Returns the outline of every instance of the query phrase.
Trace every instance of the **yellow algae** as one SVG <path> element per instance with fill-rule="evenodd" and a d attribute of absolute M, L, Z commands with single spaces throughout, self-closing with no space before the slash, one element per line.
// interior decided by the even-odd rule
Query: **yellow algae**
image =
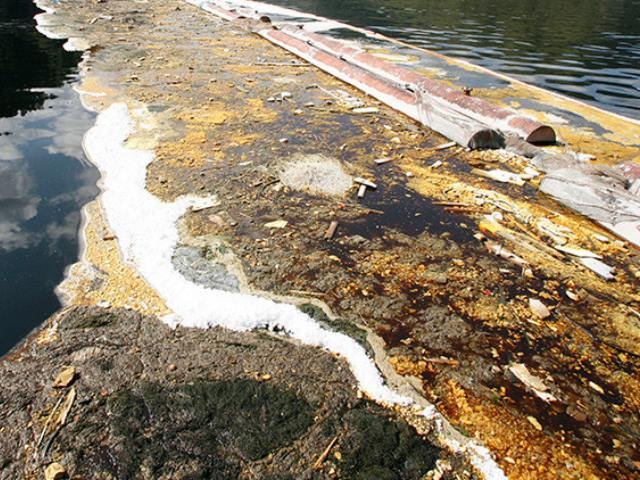
<path fill-rule="evenodd" d="M 209 106 L 196 109 L 181 111 L 175 118 L 192 124 L 203 125 L 223 125 L 227 120 L 233 116 L 233 112 L 229 110 L 223 105 L 219 103 L 213 103 Z"/>
<path fill-rule="evenodd" d="M 258 75 L 264 72 L 268 73 L 273 70 L 273 63 L 258 64 L 248 65 L 242 64 L 228 65 L 224 68 L 230 72 L 237 74 L 250 76 L 251 75 Z M 288 75 L 300 75 L 304 73 L 299 63 L 287 65 L 286 62 L 282 62 L 282 65 L 277 66 L 281 69 L 288 69 Z M 312 67 L 309 64 L 308 67 Z"/>
<path fill-rule="evenodd" d="M 85 243 L 84 254 L 81 261 L 71 266 L 68 276 L 59 287 L 64 294 L 68 303 L 76 305 L 106 305 L 123 308 L 132 308 L 144 314 L 161 316 L 170 313 L 164 302 L 137 272 L 135 268 L 124 261 L 115 238 L 107 225 L 102 208 L 98 201 L 93 201 L 84 208 L 87 221 L 83 232 Z"/>
<path fill-rule="evenodd" d="M 209 154 L 204 150 L 203 145 L 207 143 L 206 133 L 200 130 L 188 132 L 185 137 L 176 141 L 164 142 L 159 144 L 156 150 L 156 156 L 158 161 L 163 161 L 170 165 L 184 167 L 198 167 L 202 165 Z M 211 152 L 211 156 L 212 154 L 221 152 Z"/>
<path fill-rule="evenodd" d="M 247 108 L 247 112 L 250 119 L 267 123 L 275 121 L 279 116 L 278 112 L 272 109 L 266 107 L 264 101 L 258 98 L 247 98 L 245 101 Z"/>

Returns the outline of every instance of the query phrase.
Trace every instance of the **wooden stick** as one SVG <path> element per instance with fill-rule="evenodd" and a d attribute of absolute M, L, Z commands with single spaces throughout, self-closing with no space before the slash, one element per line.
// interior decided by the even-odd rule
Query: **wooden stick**
<path fill-rule="evenodd" d="M 425 358 L 424 361 L 429 363 L 440 364 L 448 365 L 457 366 L 459 365 L 459 361 L 453 359 L 431 358 Z"/>
<path fill-rule="evenodd" d="M 39 447 L 39 446 L 44 438 L 47 429 L 55 413 L 64 399 L 65 397 L 66 396 L 61 396 L 49 415 L 48 416 L 43 429 L 39 438 L 36 444 L 36 448 Z"/>
<path fill-rule="evenodd" d="M 438 151 L 447 149 L 456 146 L 456 142 L 452 142 L 445 143 L 437 146 L 433 148 L 434 151 Z"/>
<path fill-rule="evenodd" d="M 363 184 L 362 183 L 359 187 L 357 195 L 358 198 L 364 198 L 366 193 L 367 186 Z"/>
<path fill-rule="evenodd" d="M 316 296 L 321 297 L 326 296 L 326 294 L 321 292 L 317 292 L 304 290 L 300 290 L 292 289 L 293 290 L 289 290 L 289 293 L 296 295 L 301 295 Z"/>
<path fill-rule="evenodd" d="M 338 222 L 336 221 L 332 221 L 329 226 L 324 235 L 324 240 L 328 240 L 332 239 L 335 234 L 336 230 L 338 226 Z"/>
<path fill-rule="evenodd" d="M 436 201 L 432 203 L 437 206 L 454 207 L 469 207 L 474 206 L 474 205 L 466 203 L 456 202 L 440 201 Z"/>
<path fill-rule="evenodd" d="M 360 177 L 357 177 L 352 180 L 357 183 L 373 189 L 377 189 L 377 184 L 374 183 L 370 181 Z"/>
<path fill-rule="evenodd" d="M 329 454 L 331 449 L 334 445 L 336 442 L 339 436 L 335 436 L 331 441 L 325 450 L 324 450 L 315 463 L 313 467 L 316 471 L 317 470 L 321 468 L 324 461 L 325 461 Z"/>
<path fill-rule="evenodd" d="M 73 386 L 66 396 L 65 401 L 60 414 L 59 419 L 59 423 L 62 427 L 66 422 L 69 413 L 73 405 L 74 401 L 76 397 L 76 390 Z"/>

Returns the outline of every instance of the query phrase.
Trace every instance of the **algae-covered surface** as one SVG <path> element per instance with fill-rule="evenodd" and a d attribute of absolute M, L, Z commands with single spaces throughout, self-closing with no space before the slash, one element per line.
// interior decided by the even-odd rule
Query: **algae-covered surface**
<path fill-rule="evenodd" d="M 422 437 L 398 415 L 357 396 L 346 363 L 317 349 L 310 349 L 259 333 L 236 333 L 220 328 L 204 331 L 192 329 L 170 329 L 155 318 L 122 309 L 74 306 L 55 317 L 57 338 L 45 349 L 32 338 L 0 366 L 4 384 L 0 396 L 3 435 L 0 444 L 1 479 L 42 478 L 43 467 L 54 461 L 63 465 L 72 478 L 120 479 L 129 478 L 171 479 L 286 478 L 369 478 L 371 471 L 382 478 L 405 479 L 419 478 L 436 467 L 436 461 L 461 466 Z M 73 382 L 62 389 L 50 386 L 63 365 L 75 366 Z M 74 400 L 63 424 L 58 422 L 61 402 L 73 390 Z M 331 443 L 331 450 L 317 466 L 316 461 Z"/>
<path fill-rule="evenodd" d="M 469 152 L 458 148 L 436 149 L 447 141 L 253 35 L 251 22 L 227 23 L 181 1 L 111 1 L 94 3 L 71 0 L 59 3 L 48 27 L 68 36 L 81 36 L 92 46 L 83 64 L 82 101 L 99 111 L 124 100 L 139 127 L 127 145 L 154 150 L 155 158 L 147 170 L 146 189 L 165 202 L 187 194 L 216 195 L 216 206 L 191 210 L 179 221 L 180 243 L 172 262 L 185 277 L 211 287 L 255 293 L 292 301 L 328 328 L 346 333 L 361 342 L 377 338 L 385 349 L 375 355 L 381 370 L 402 378 L 446 416 L 460 434 L 485 444 L 509 478 L 631 478 L 640 475 L 639 293 L 640 257 L 636 249 L 538 193 L 536 177 L 521 186 L 495 182 L 475 174 L 474 168 L 524 172 L 528 159 L 508 152 Z M 260 332 L 234 333 L 224 330 L 169 329 L 149 316 L 168 314 L 168 307 L 122 257 L 98 202 L 87 207 L 86 253 L 62 288 L 73 308 L 1 365 L 2 372 L 0 462 L 3 471 L 37 477 L 49 461 L 57 461 L 79 478 L 419 478 L 425 475 L 464 478 L 478 475 L 461 456 L 454 456 L 436 436 L 419 437 L 397 409 L 385 410 L 357 394 L 355 381 L 342 361 L 326 353 Z M 57 367 L 74 363 L 80 371 L 77 401 L 67 425 L 35 446 L 58 395 L 48 387 Z M 553 248 L 558 245 L 594 252 L 616 270 L 608 282 L 583 266 L 578 257 Z M 357 198 L 358 185 L 334 189 L 344 175 L 367 178 L 378 185 Z M 353 113 L 353 98 L 380 111 L 370 114 Z M 324 238 L 331 221 L 339 225 L 331 239 Z"/>

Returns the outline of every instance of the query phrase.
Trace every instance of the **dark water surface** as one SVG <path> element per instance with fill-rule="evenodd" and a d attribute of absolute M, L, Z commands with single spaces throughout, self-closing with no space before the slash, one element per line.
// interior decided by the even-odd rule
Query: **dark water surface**
<path fill-rule="evenodd" d="M 640 0 L 263 0 L 269 3 L 290 7 L 374 30 L 383 34 L 502 72 L 532 84 L 570 96 L 636 119 L 640 118 Z"/>
<path fill-rule="evenodd" d="M 82 108 L 71 84 L 75 79 L 79 55 L 64 52 L 61 41 L 49 40 L 35 30 L 33 17 L 38 11 L 29 0 L 0 0 L 0 355 L 5 353 L 60 306 L 53 289 L 62 280 L 65 267 L 76 260 L 78 253 L 78 234 L 81 206 L 97 195 L 97 171 L 88 165 L 81 148 L 82 134 L 94 123 L 94 116 Z"/>

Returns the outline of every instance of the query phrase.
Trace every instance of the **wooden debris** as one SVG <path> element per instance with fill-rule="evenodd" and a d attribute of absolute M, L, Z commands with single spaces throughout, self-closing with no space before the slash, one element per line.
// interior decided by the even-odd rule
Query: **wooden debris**
<path fill-rule="evenodd" d="M 603 243 L 608 243 L 611 241 L 610 238 L 604 235 L 597 233 L 593 233 L 593 237 L 597 240 Z"/>
<path fill-rule="evenodd" d="M 332 448 L 336 442 L 339 436 L 335 436 L 331 441 L 326 448 L 318 458 L 312 467 L 316 470 L 322 469 L 322 465 L 328 456 Z"/>
<path fill-rule="evenodd" d="M 359 107 L 351 110 L 352 113 L 361 114 L 369 114 L 378 113 L 379 109 L 375 107 Z"/>
<path fill-rule="evenodd" d="M 579 258 L 580 262 L 586 267 L 601 277 L 606 280 L 614 280 L 615 278 L 614 273 L 613 275 L 614 268 L 604 263 L 597 259 L 593 258 Z"/>
<path fill-rule="evenodd" d="M 441 144 L 433 148 L 434 151 L 439 151 L 451 148 L 456 146 L 457 144 L 456 142 L 452 141 L 442 144 Z"/>
<path fill-rule="evenodd" d="M 367 186 L 363 184 L 361 184 L 358 189 L 357 196 L 359 198 L 364 198 L 366 193 Z"/>
<path fill-rule="evenodd" d="M 528 166 L 524 168 L 523 173 L 519 174 L 520 177 L 524 180 L 530 180 L 539 176 L 540 174 L 539 172 L 531 167 Z"/>
<path fill-rule="evenodd" d="M 569 238 L 574 233 L 569 229 L 559 225 L 544 217 L 543 217 L 535 221 L 535 227 L 543 236 L 548 237 L 557 245 L 562 245 L 566 244 Z"/>
<path fill-rule="evenodd" d="M 467 203 L 457 202 L 439 201 L 435 201 L 434 200 L 433 205 L 448 207 L 475 207 L 472 205 Z"/>
<path fill-rule="evenodd" d="M 390 158 L 377 158 L 379 159 L 375 159 L 374 161 L 377 165 L 381 165 L 392 161 L 392 159 Z"/>
<path fill-rule="evenodd" d="M 567 289 L 565 292 L 566 296 L 570 299 L 575 302 L 579 301 L 581 298 L 577 293 L 571 290 Z"/>
<path fill-rule="evenodd" d="M 524 185 L 524 181 L 520 175 L 514 173 L 498 169 L 488 170 L 474 169 L 470 170 L 473 174 L 487 178 L 504 183 L 508 183 L 513 184 L 520 186 Z"/>
<path fill-rule="evenodd" d="M 326 231 L 324 235 L 324 240 L 329 240 L 333 238 L 335 234 L 336 230 L 338 226 L 338 222 L 336 221 L 332 221 Z"/>
<path fill-rule="evenodd" d="M 602 395 L 606 394 L 605 393 L 604 389 L 600 386 L 592 381 L 589 381 L 588 386 L 591 388 Z"/>
<path fill-rule="evenodd" d="M 325 293 L 312 291 L 304 290 L 291 289 L 290 291 L 289 289 L 289 293 L 295 295 L 310 296 L 323 297 L 327 295 Z"/>
<path fill-rule="evenodd" d="M 485 241 L 485 245 L 488 251 L 504 259 L 509 261 L 514 264 L 525 268 L 529 266 L 528 262 L 505 248 L 501 245 L 497 243 L 490 240 Z"/>
<path fill-rule="evenodd" d="M 430 165 L 429 168 L 434 169 L 435 169 L 443 165 L 443 162 L 439 160 L 437 160 L 437 161 Z"/>
<path fill-rule="evenodd" d="M 76 397 L 76 391 L 74 387 L 72 387 L 66 396 L 63 404 L 62 405 L 58 419 L 58 423 L 59 427 L 63 426 L 66 422 L 69 413 Z"/>
<path fill-rule="evenodd" d="M 547 391 L 550 389 L 544 383 L 542 379 L 531 374 L 525 364 L 516 363 L 509 366 L 509 372 L 519 381 L 523 384 L 537 396 L 544 401 L 548 403 L 553 401 L 557 401 L 556 397 Z"/>
<path fill-rule="evenodd" d="M 49 415 L 42 432 L 39 438 L 36 446 L 39 446 L 44 438 L 51 423 L 55 426 L 51 429 L 51 434 L 47 443 L 44 447 L 42 455 L 45 457 L 58 432 L 65 424 L 77 394 L 76 393 L 75 387 L 72 387 L 66 395 L 60 398 L 52 411 Z M 56 412 L 61 404 L 62 405 L 58 414 L 56 416 Z"/>
<path fill-rule="evenodd" d="M 538 318 L 543 319 L 548 317 L 552 314 L 547 307 L 538 299 L 533 298 L 529 298 L 529 306 L 531 310 Z"/>
<path fill-rule="evenodd" d="M 566 253 L 576 257 L 585 258 L 602 259 L 602 256 L 588 250 L 571 247 L 569 247 L 562 245 L 556 245 L 553 247 L 564 253 Z"/>
<path fill-rule="evenodd" d="M 62 369 L 57 376 L 52 385 L 55 388 L 65 388 L 71 384 L 75 378 L 76 371 L 75 367 L 71 366 L 67 366 Z"/>
<path fill-rule="evenodd" d="M 355 177 L 353 180 L 354 182 L 359 184 L 364 185 L 369 188 L 376 189 L 377 189 L 377 184 L 374 183 L 370 181 L 360 177 Z"/>
<path fill-rule="evenodd" d="M 267 228 L 277 229 L 281 229 L 285 227 L 288 223 L 288 221 L 280 219 L 281 220 L 277 220 L 270 222 L 266 223 L 264 226 Z"/>
<path fill-rule="evenodd" d="M 36 444 L 36 447 L 39 447 L 46 434 L 47 430 L 53 419 L 57 410 L 64 399 L 62 395 L 48 416 L 42 431 L 40 435 Z"/>
<path fill-rule="evenodd" d="M 532 416 L 527 416 L 527 419 L 531 425 L 533 425 L 538 431 L 542 431 L 542 426 L 536 418 Z"/>

